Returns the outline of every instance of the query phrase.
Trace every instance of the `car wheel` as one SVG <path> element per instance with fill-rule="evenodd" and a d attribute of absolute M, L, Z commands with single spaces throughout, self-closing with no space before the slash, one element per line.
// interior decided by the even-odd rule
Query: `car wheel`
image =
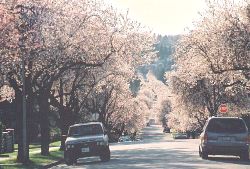
<path fill-rule="evenodd" d="M 77 164 L 77 158 L 76 158 L 74 159 L 73 160 L 73 164 Z"/>
<path fill-rule="evenodd" d="M 202 153 L 199 146 L 199 156 L 200 158 Z"/>
<path fill-rule="evenodd" d="M 201 158 L 204 159 L 208 159 L 208 154 L 206 153 L 202 153 Z"/>
<path fill-rule="evenodd" d="M 250 160 L 249 159 L 249 153 L 250 152 L 246 151 L 244 152 L 240 155 L 240 159 L 246 161 Z"/>
<path fill-rule="evenodd" d="M 104 150 L 103 154 L 100 155 L 100 157 L 101 161 L 106 162 L 110 160 L 110 150 L 108 146 L 105 151 Z"/>
<path fill-rule="evenodd" d="M 203 151 L 201 151 L 200 154 L 201 158 L 204 159 L 208 159 L 208 153 Z"/>
<path fill-rule="evenodd" d="M 64 160 L 67 166 L 68 165 L 73 165 L 74 161 L 75 161 L 69 154 L 65 152 L 64 155 Z"/>

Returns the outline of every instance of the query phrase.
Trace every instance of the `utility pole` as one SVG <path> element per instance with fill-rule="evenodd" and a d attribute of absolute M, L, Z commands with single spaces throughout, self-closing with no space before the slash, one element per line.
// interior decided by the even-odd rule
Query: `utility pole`
<path fill-rule="evenodd" d="M 25 23 L 21 23 L 19 30 L 21 34 L 21 36 L 19 39 L 19 43 L 21 58 L 21 67 L 22 67 L 21 71 L 22 83 L 23 83 L 22 88 L 22 138 L 23 154 L 22 152 L 23 157 L 20 159 L 22 159 L 22 163 L 27 163 L 29 159 L 28 155 L 27 136 L 27 118 L 26 99 L 26 92 L 25 87 L 26 89 L 25 80 L 25 60 L 24 56 L 26 55 L 25 43 L 25 39 L 24 35 L 26 31 L 27 28 L 25 28 L 26 24 Z M 20 17 L 21 21 L 23 18 L 22 18 L 25 13 L 25 10 L 23 5 L 20 5 Z"/>
<path fill-rule="evenodd" d="M 22 57 L 22 80 L 23 84 L 22 91 L 22 127 L 23 125 L 22 129 L 22 133 L 23 137 L 22 135 L 23 141 L 22 139 L 23 145 L 23 163 L 24 163 L 28 162 L 28 158 L 27 143 L 27 118 L 26 103 L 26 99 L 25 82 L 25 62 L 23 56 Z"/>

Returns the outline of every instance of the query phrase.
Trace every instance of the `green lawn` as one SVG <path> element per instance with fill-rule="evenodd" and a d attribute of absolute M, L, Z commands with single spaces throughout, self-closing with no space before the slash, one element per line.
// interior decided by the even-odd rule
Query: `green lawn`
<path fill-rule="evenodd" d="M 19 168 L 42 168 L 40 167 L 57 161 L 63 158 L 63 151 L 59 151 L 60 141 L 49 144 L 50 145 L 50 155 L 48 156 L 44 156 L 40 155 L 40 145 L 34 144 L 30 145 L 30 154 L 29 152 L 30 157 L 30 161 L 29 165 L 24 166 L 16 161 L 17 153 L 17 148 L 15 145 L 15 152 L 11 153 L 1 154 L 7 156 L 8 154 L 9 158 L 5 158 L 7 159 L 2 161 L 0 157 L 0 168 L 14 168 L 12 169 Z"/>
<path fill-rule="evenodd" d="M 45 165 L 55 162 L 62 159 L 63 155 L 63 151 L 55 150 L 56 151 L 51 151 L 49 156 L 43 156 L 39 154 L 41 153 L 30 154 L 30 163 L 27 165 L 22 165 L 22 164 L 17 162 L 16 159 L 13 159 L 1 161 L 0 167 L 4 168 L 2 169 L 7 169 L 9 168 L 14 169 L 25 168 L 32 169 L 36 168 L 40 168 Z"/>
<path fill-rule="evenodd" d="M 61 145 L 61 141 L 57 141 L 57 142 L 50 143 L 50 147 L 59 147 Z"/>

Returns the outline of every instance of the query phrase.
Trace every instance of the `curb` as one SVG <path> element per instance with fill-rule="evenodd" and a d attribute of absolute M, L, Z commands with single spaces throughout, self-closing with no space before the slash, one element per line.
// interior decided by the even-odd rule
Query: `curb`
<path fill-rule="evenodd" d="M 47 169 L 60 164 L 64 162 L 64 159 L 60 159 L 60 160 L 50 164 L 43 166 L 42 165 L 42 169 Z"/>

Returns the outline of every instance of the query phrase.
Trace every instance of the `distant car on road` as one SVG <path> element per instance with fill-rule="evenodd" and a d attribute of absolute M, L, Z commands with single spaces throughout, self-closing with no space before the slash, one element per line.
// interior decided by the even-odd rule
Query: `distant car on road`
<path fill-rule="evenodd" d="M 72 126 L 70 126 L 65 144 L 64 159 L 67 165 L 72 165 L 72 164 L 77 162 L 77 159 L 81 157 L 100 156 L 101 161 L 109 161 L 110 159 L 110 151 L 109 146 L 108 137 L 105 131 L 103 124 L 99 122 L 92 122 L 90 123 L 86 123 L 76 124 Z"/>
<path fill-rule="evenodd" d="M 186 133 L 184 132 L 176 132 L 172 133 L 173 138 L 176 139 L 187 139 L 188 138 Z"/>
<path fill-rule="evenodd" d="M 164 133 L 170 133 L 170 128 L 166 126 L 165 126 L 163 130 Z"/>
<path fill-rule="evenodd" d="M 203 159 L 207 159 L 209 154 L 210 155 L 232 155 L 239 156 L 243 160 L 249 160 L 249 140 L 248 129 L 243 119 L 235 117 L 210 117 L 204 127 L 203 131 L 200 136 L 199 154 Z"/>
<path fill-rule="evenodd" d="M 130 136 L 126 135 L 127 136 L 121 136 L 118 141 L 119 142 L 132 142 L 132 140 Z"/>

